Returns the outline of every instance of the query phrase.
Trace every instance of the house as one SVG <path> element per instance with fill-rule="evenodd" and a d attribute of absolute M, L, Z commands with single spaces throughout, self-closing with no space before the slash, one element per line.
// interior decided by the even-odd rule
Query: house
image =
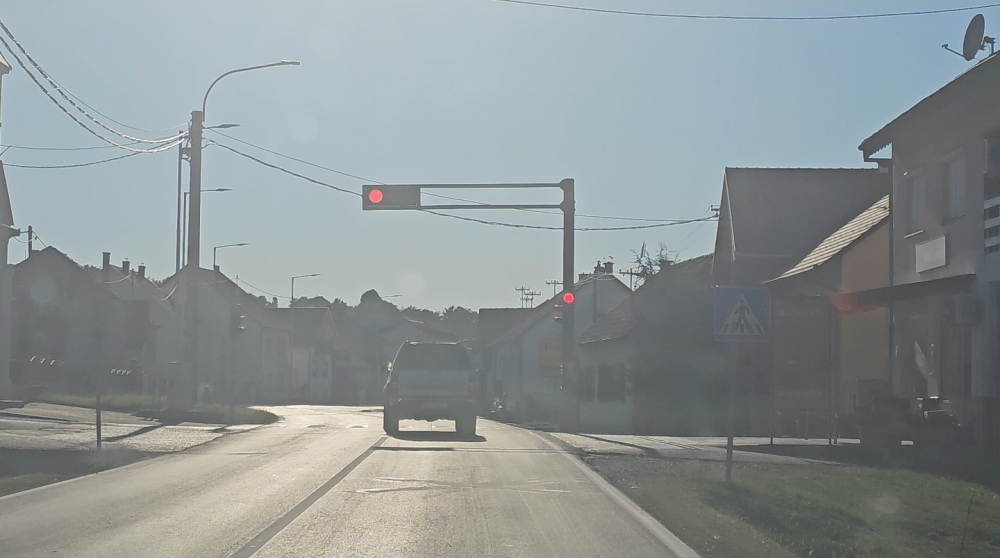
<path fill-rule="evenodd" d="M 495 349 L 492 344 L 499 339 L 523 320 L 532 312 L 533 308 L 483 308 L 478 311 L 476 342 L 475 348 L 480 354 L 481 363 L 495 363 Z M 500 397 L 504 394 L 502 383 L 498 382 L 495 377 L 495 370 L 488 366 L 484 370 L 484 380 L 480 386 L 482 398 L 488 402 Z"/>
<path fill-rule="evenodd" d="M 835 436 L 858 437 L 858 414 L 874 396 L 881 396 L 888 391 L 890 347 L 890 317 L 887 309 L 880 306 L 860 305 L 847 293 L 889 287 L 889 195 L 873 204 L 821 242 L 799 262 L 774 279 L 765 283 L 771 292 L 773 355 L 772 408 L 777 414 L 777 434 L 791 433 L 794 425 L 781 423 L 782 412 L 793 411 L 785 417 L 804 423 L 797 434 L 805 435 L 809 417 L 795 416 L 795 411 L 810 412 L 833 423 Z"/>
<path fill-rule="evenodd" d="M 119 268 L 111 264 L 111 252 L 104 252 L 101 269 L 92 267 L 86 268 L 93 279 L 100 282 L 119 299 L 126 302 L 131 311 L 151 323 L 152 329 L 136 358 L 138 365 L 143 372 L 146 383 L 145 389 L 146 393 L 165 394 L 179 381 L 180 365 L 182 358 L 182 323 L 179 305 L 173 305 L 170 295 L 146 277 L 146 266 L 141 264 L 133 270 L 129 261 L 125 259 Z"/>
<path fill-rule="evenodd" d="M 291 322 L 292 369 L 291 378 L 294 402 L 316 404 L 330 404 L 334 399 L 334 384 L 333 361 L 336 344 L 336 330 L 330 308 L 326 306 L 320 307 L 297 307 L 293 308 L 271 309 L 287 321 Z"/>
<path fill-rule="evenodd" d="M 265 404 L 283 404 L 295 400 L 295 393 L 301 387 L 293 385 L 289 352 L 290 329 L 287 317 L 282 316 L 262 298 L 247 293 L 217 268 L 213 270 L 198 269 L 200 281 L 199 375 L 198 398 L 224 403 L 231 398 L 238 403 Z M 184 305 L 186 285 L 183 275 L 193 268 L 189 266 L 164 281 L 161 288 L 170 294 L 170 300 L 179 305 Z"/>
<path fill-rule="evenodd" d="M 748 286 L 759 285 L 784 273 L 800 262 L 825 239 L 889 193 L 892 177 L 881 169 L 735 168 L 726 168 L 724 178 L 713 264 L 713 277 L 716 284 Z M 751 344 L 747 349 L 749 362 L 737 380 L 741 418 L 737 423 L 743 434 L 767 435 L 771 430 L 772 342 Z M 781 329 L 781 315 L 772 318 L 772 329 Z"/>
<path fill-rule="evenodd" d="M 854 294 L 865 303 L 887 305 L 892 316 L 891 394 L 914 402 L 917 398 L 936 398 L 943 408 L 974 429 L 977 442 L 988 462 L 1000 461 L 1000 407 L 997 403 L 998 355 L 997 347 L 1000 291 L 1000 96 L 1000 55 L 988 56 L 866 138 L 859 147 L 866 161 L 876 162 L 892 176 L 890 288 Z"/>
<path fill-rule="evenodd" d="M 567 405 L 560 366 L 562 330 L 559 320 L 561 314 L 559 297 L 554 297 L 527 313 L 519 324 L 484 348 L 483 353 L 492 359 L 482 361 L 487 377 L 491 377 L 500 385 L 509 409 L 518 422 L 543 421 L 566 424 L 584 420 L 583 415 L 586 406 L 581 403 L 580 414 L 573 417 Z M 596 321 L 620 303 L 632 292 L 609 271 L 600 273 L 584 274 L 574 286 L 574 338 L 586 331 Z"/>
<path fill-rule="evenodd" d="M 674 263 L 647 277 L 639 288 L 597 321 L 578 338 L 583 389 L 581 396 L 581 429 L 592 432 L 692 435 L 717 435 L 724 433 L 726 364 L 723 350 L 713 341 L 711 327 L 712 291 L 712 254 Z"/>
<path fill-rule="evenodd" d="M 120 299 L 73 260 L 52 246 L 42 250 L 29 252 L 28 258 L 14 266 L 12 317 L 13 326 L 12 381 L 20 386 L 56 386 L 62 389 L 92 393 L 97 386 L 110 390 L 142 391 L 144 385 L 140 362 L 146 349 L 152 341 L 154 326 L 143 311 L 144 303 L 136 304 Z"/>

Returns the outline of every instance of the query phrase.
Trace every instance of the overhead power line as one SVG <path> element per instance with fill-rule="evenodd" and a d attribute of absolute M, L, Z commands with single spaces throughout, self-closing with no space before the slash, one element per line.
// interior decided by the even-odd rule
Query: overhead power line
<path fill-rule="evenodd" d="M 213 132 L 227 138 L 256 149 L 290 160 L 313 167 L 374 184 L 387 185 L 386 183 L 373 179 L 349 173 L 277 152 L 234 137 L 216 130 L 210 130 Z M 671 223 L 678 220 L 607 216 L 584 214 L 577 213 L 576 217 L 610 220 L 645 222 L 656 222 Z M 427 196 L 480 205 L 489 205 L 484 202 L 429 192 L 423 192 Z M 520 209 L 524 211 L 547 214 L 560 214 L 559 211 L 536 210 L 530 209 Z"/>
<path fill-rule="evenodd" d="M 10 167 L 28 169 L 61 169 L 85 167 L 111 162 L 141 154 L 137 152 L 132 152 L 119 156 L 106 159 L 75 164 L 53 165 L 27 165 L 4 163 L 4 167 Z"/>
<path fill-rule="evenodd" d="M 262 165 L 296 177 L 340 192 L 349 194 L 360 197 L 360 193 L 343 188 L 318 180 L 306 176 L 267 162 L 248 154 L 242 152 L 233 148 L 220 143 L 213 140 L 209 140 L 209 145 L 215 145 L 258 163 Z"/>
<path fill-rule="evenodd" d="M 152 140 L 135 137 L 125 134 L 106 125 L 91 115 L 76 103 L 68 92 L 57 82 L 33 59 L 3 22 L 0 19 L 0 26 L 9 39 L 13 42 L 29 62 L 68 103 L 75 108 L 88 119 L 107 131 L 126 139 L 141 143 L 158 144 L 182 138 L 184 132 L 171 136 Z M 9 45 L 4 41 L 4 46 L 9 50 L 11 50 Z M 24 69 L 28 71 L 26 67 L 21 64 Z"/>
<path fill-rule="evenodd" d="M 899 12 L 890 12 L 866 14 L 857 14 L 822 16 L 753 16 L 669 13 L 644 12 L 623 10 L 594 8 L 525 0 L 493 0 L 498 2 L 556 9 L 596 13 L 674 19 L 729 20 L 756 21 L 819 21 L 865 19 L 917 16 L 959 12 L 993 8 L 1000 7 L 1000 3 L 986 4 L 975 6 Z"/>
<path fill-rule="evenodd" d="M 209 145 L 215 145 L 267 167 L 333 190 L 361 197 L 360 193 L 348 190 L 295 172 L 265 161 L 213 140 L 209 140 Z M 429 209 L 423 209 L 422 211 L 428 214 L 487 225 L 539 230 L 562 230 L 563 227 L 533 225 L 492 221 L 455 215 Z M 622 231 L 658 228 L 714 220 L 714 216 L 683 220 L 673 220 L 666 222 L 644 225 L 617 227 L 579 227 L 574 230 L 583 232 L 598 231 Z M 451 198 L 465 201 L 459 198 Z M 483 202 L 472 202 L 481 204 Z"/>
<path fill-rule="evenodd" d="M 68 147 L 27 146 L 7 144 L 0 146 L 6 149 L 23 150 L 52 151 L 77 151 L 88 150 L 111 149 L 116 147 L 111 145 L 90 146 Z M 134 145 L 138 142 L 134 142 L 124 145 Z"/>
<path fill-rule="evenodd" d="M 486 225 L 525 229 L 544 230 L 562 231 L 564 227 L 554 226 L 549 226 L 533 225 L 492 221 L 444 213 L 428 209 L 423 209 L 422 211 L 433 215 Z M 713 216 L 684 220 L 680 220 L 668 223 L 617 227 L 578 227 L 573 230 L 578 232 L 613 231 L 622 231 L 658 228 L 693 223 L 716 220 L 717 218 Z"/>
<path fill-rule="evenodd" d="M 256 291 L 258 291 L 264 294 L 279 298 L 286 299 L 290 299 L 290 297 L 275 294 L 256 287 L 241 279 L 237 275 L 236 281 Z"/>

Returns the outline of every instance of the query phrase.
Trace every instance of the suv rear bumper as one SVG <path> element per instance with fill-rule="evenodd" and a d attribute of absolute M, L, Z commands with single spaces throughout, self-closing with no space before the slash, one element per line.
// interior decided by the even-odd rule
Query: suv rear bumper
<path fill-rule="evenodd" d="M 442 419 L 455 419 L 477 411 L 473 399 L 390 399 L 385 406 L 385 413 L 391 413 L 396 419 L 410 419 L 432 421 Z"/>

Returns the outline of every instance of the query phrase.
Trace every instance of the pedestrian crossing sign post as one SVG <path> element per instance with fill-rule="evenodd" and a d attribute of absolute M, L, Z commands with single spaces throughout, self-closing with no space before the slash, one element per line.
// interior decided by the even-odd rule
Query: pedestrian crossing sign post
<path fill-rule="evenodd" d="M 770 302 L 769 291 L 763 288 L 715 286 L 714 291 L 714 337 L 716 341 L 761 342 L 768 341 L 770 330 Z"/>

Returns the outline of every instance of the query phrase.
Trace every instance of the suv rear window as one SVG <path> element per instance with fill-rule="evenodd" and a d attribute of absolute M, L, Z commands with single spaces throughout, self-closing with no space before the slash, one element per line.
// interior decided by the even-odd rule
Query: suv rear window
<path fill-rule="evenodd" d="M 406 344 L 401 347 L 393 363 L 393 371 L 401 371 L 406 370 L 421 371 L 468 370 L 470 366 L 468 356 L 464 348 L 459 345 L 441 344 Z"/>

